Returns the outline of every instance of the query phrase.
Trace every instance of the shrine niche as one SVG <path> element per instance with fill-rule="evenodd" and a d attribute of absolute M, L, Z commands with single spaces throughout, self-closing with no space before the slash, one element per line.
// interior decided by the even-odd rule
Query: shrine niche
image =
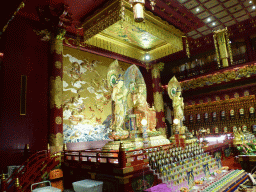
<path fill-rule="evenodd" d="M 199 100 L 205 100 L 206 102 L 207 95 L 204 99 L 201 97 L 198 98 L 194 105 L 189 105 L 185 106 L 185 115 L 198 114 L 204 114 L 208 113 L 210 118 L 201 118 L 200 122 L 198 121 L 192 122 L 188 120 L 185 121 L 185 125 L 187 126 L 189 130 L 198 130 L 198 127 L 208 127 L 211 129 L 211 133 L 215 133 L 215 127 L 218 127 L 219 134 L 226 133 L 230 133 L 234 132 L 233 129 L 234 126 L 236 131 L 244 125 L 246 125 L 248 132 L 252 131 L 252 125 L 255 124 L 255 117 L 254 113 L 255 103 L 255 95 L 252 95 L 250 90 L 240 89 L 242 90 L 235 90 L 232 92 L 220 94 L 221 100 L 202 103 L 199 102 Z M 243 95 L 240 98 L 239 95 Z"/>

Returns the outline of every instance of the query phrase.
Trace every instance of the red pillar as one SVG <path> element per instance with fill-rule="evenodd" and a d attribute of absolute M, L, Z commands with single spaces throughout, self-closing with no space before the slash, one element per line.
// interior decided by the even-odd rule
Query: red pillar
<path fill-rule="evenodd" d="M 52 146 L 57 147 L 61 149 L 63 145 L 63 109 L 62 105 L 63 85 L 62 79 L 63 77 L 63 38 L 65 34 L 65 30 L 61 29 L 58 29 L 56 33 L 52 33 L 51 40 L 51 50 L 50 73 L 49 74 L 50 82 L 49 88 L 50 90 L 49 98 L 50 114 L 49 139 L 50 146 Z"/>
<path fill-rule="evenodd" d="M 152 74 L 152 82 L 153 90 L 154 104 L 156 112 L 157 123 L 156 128 L 156 129 L 160 131 L 165 135 L 166 133 L 166 127 L 165 120 L 164 107 L 162 91 L 161 81 L 160 76 L 160 71 L 163 69 L 164 63 L 154 64 L 151 72 Z"/>

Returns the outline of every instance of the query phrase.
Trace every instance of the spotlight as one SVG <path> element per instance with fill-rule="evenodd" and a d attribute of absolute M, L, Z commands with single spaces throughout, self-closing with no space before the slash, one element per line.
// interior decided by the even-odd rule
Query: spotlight
<path fill-rule="evenodd" d="M 200 10 L 200 8 L 196 8 L 196 12 L 199 12 Z"/>
<path fill-rule="evenodd" d="M 145 55 L 145 60 L 149 61 L 150 59 L 150 55 L 148 54 Z"/>
<path fill-rule="evenodd" d="M 210 22 L 211 20 L 211 18 L 208 18 L 207 21 Z"/>

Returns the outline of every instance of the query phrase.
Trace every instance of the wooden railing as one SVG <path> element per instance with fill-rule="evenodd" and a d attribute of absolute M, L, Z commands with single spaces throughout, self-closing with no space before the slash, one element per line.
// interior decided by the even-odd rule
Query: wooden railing
<path fill-rule="evenodd" d="M 3 175 L 1 179 L 1 187 L 0 192 L 11 192 L 30 191 L 30 188 L 31 184 L 42 181 L 42 180 L 47 173 L 48 173 L 61 162 L 62 153 L 58 152 L 50 155 L 50 151 L 46 150 L 43 150 L 35 153 L 30 157 L 17 169 L 11 175 L 7 180 Z"/>
<path fill-rule="evenodd" d="M 148 153 L 153 152 L 151 151 L 156 151 L 161 147 L 157 146 L 159 147 L 150 147 L 142 149 L 139 149 L 128 151 L 119 150 L 119 152 L 113 151 L 88 150 L 73 151 L 69 150 L 64 151 L 64 161 L 75 161 L 80 163 L 91 164 L 95 163 L 108 164 L 114 167 L 119 168 L 123 168 L 131 166 L 139 165 L 140 164 L 147 163 L 149 162 L 145 159 L 148 159 Z M 165 150 L 167 150 L 174 146 L 171 144 L 167 144 L 169 145 L 162 145 L 161 148 Z"/>

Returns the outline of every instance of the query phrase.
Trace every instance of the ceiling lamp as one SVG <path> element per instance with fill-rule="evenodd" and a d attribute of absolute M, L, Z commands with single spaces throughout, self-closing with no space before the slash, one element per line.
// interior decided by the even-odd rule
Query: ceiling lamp
<path fill-rule="evenodd" d="M 133 8 L 134 18 L 135 21 L 138 22 L 142 22 L 144 19 L 144 10 L 145 0 L 129 0 L 129 2 Z"/>
<path fill-rule="evenodd" d="M 140 22 L 144 21 L 144 10 L 145 0 L 129 0 L 129 2 L 131 5 L 131 7 L 133 7 L 134 18 L 136 22 Z M 154 7 L 156 3 L 155 0 L 150 0 L 150 4 L 152 8 L 153 11 L 154 9 Z"/>

